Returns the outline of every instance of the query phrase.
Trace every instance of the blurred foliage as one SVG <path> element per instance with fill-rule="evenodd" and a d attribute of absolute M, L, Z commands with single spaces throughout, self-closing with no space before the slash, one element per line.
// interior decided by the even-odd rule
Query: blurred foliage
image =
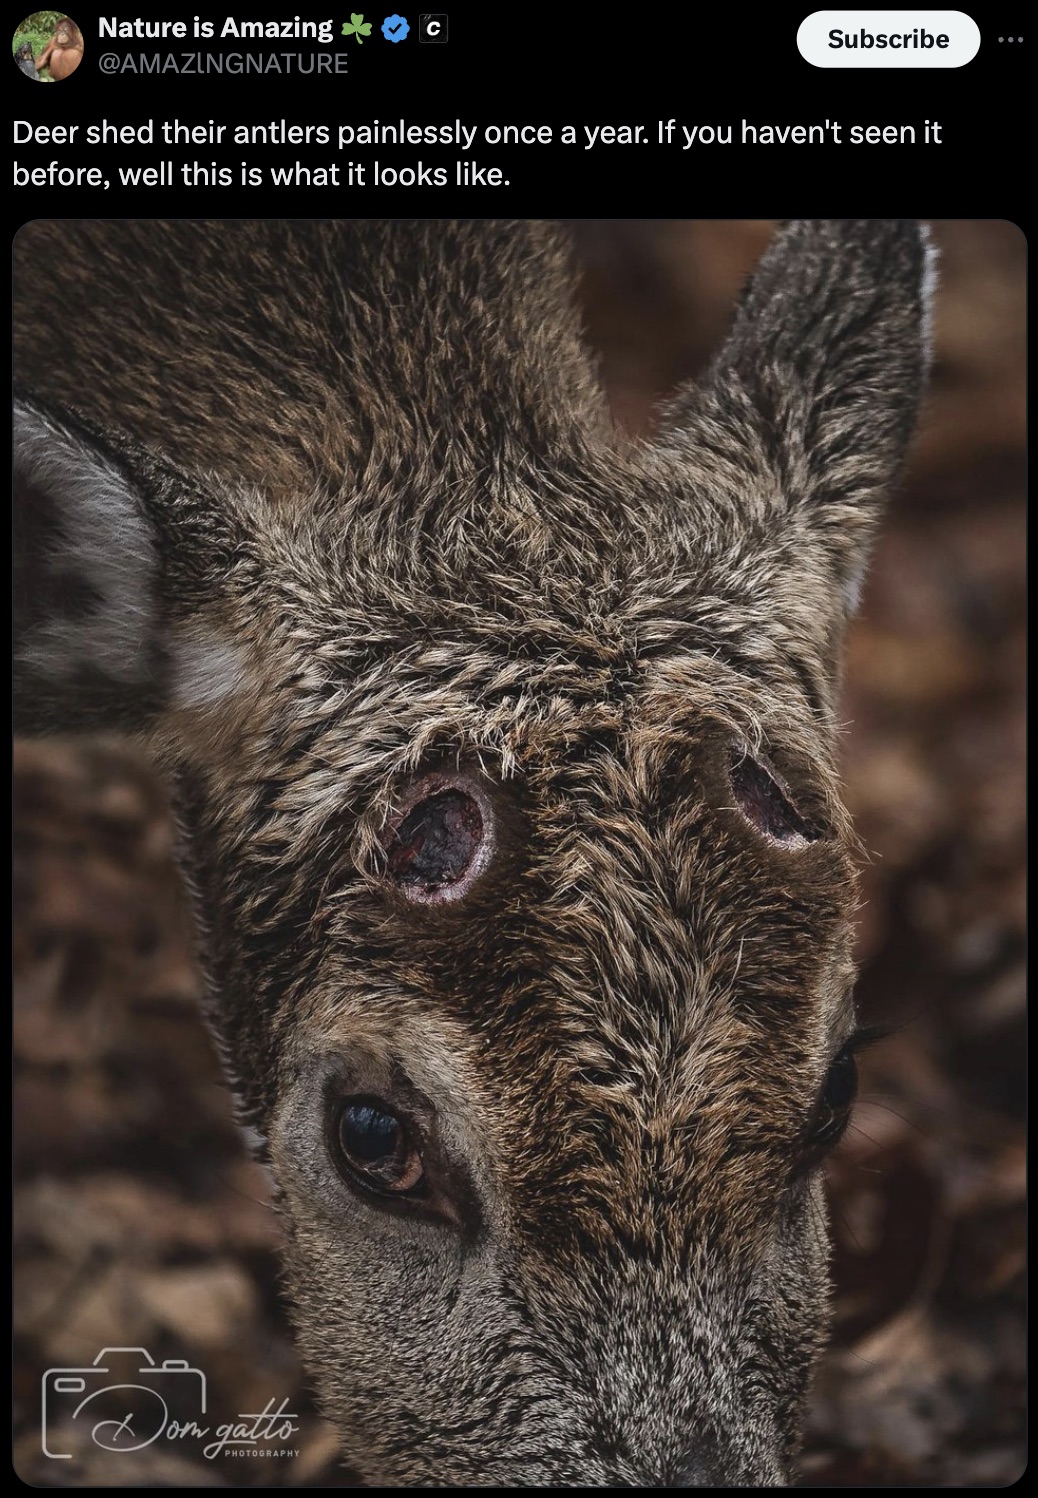
<path fill-rule="evenodd" d="M 45 50 L 50 41 L 57 23 L 68 14 L 64 11 L 43 10 L 32 13 L 21 22 L 14 34 L 11 53 L 16 54 L 20 46 L 27 42 L 31 46 L 34 58 L 38 58 Z M 38 81 L 53 81 L 46 71 L 38 76 Z"/>

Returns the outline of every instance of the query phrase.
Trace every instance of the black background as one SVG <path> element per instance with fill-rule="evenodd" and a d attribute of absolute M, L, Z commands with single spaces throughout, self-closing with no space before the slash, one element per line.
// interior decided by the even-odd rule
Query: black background
<path fill-rule="evenodd" d="M 449 166 L 460 156 L 502 168 L 510 187 L 467 189 L 200 189 L 185 191 L 21 188 L 21 218 L 58 214 L 242 216 L 377 213 L 533 215 L 897 214 L 1013 217 L 1024 198 L 1019 169 L 1031 128 L 1025 121 L 1029 44 L 1019 10 L 983 19 L 980 53 L 962 69 L 818 69 L 799 56 L 795 37 L 806 8 L 774 6 L 763 17 L 726 6 L 720 16 L 688 7 L 628 7 L 618 22 L 593 6 L 451 7 L 448 43 L 431 47 L 418 42 L 418 11 L 408 15 L 411 36 L 394 46 L 379 34 L 384 9 L 364 14 L 373 31 L 362 46 L 337 34 L 348 10 L 334 11 L 336 48 L 350 57 L 346 76 L 101 76 L 96 64 L 101 52 L 328 51 L 312 41 L 115 41 L 98 38 L 96 13 L 75 13 L 87 39 L 83 65 L 57 89 L 13 80 L 13 116 L 39 124 L 176 118 L 185 123 L 382 122 L 538 124 L 645 123 L 653 144 L 585 150 L 582 146 L 382 148 L 385 164 Z M 942 123 L 944 144 L 906 146 L 657 148 L 655 121 L 672 117 L 688 123 L 756 123 Z M 333 146 L 257 152 L 256 147 L 183 148 L 182 158 L 162 147 L 118 147 L 118 163 L 145 165 L 169 157 L 238 166 L 244 155 L 257 164 L 373 159 L 379 148 L 336 153 Z M 19 165 L 104 163 L 104 153 L 72 146 L 16 146 Z M 147 15 L 153 19 L 252 19 L 248 9 L 194 7 Z M 292 7 L 285 11 L 316 20 L 330 11 Z M 999 34 L 1024 37 L 1024 42 L 998 44 Z"/>

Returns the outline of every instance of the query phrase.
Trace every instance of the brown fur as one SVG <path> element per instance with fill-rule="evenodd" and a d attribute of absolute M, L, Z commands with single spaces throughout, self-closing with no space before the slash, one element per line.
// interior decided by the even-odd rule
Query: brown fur
<path fill-rule="evenodd" d="M 84 43 L 81 31 L 70 18 L 64 17 L 57 22 L 53 35 L 47 46 L 35 63 L 38 72 L 47 67 L 53 80 L 61 81 L 68 77 L 79 65 L 83 58 Z"/>
<path fill-rule="evenodd" d="M 33 224 L 18 237 L 18 266 L 33 276 L 60 262 L 62 295 L 92 311 L 69 344 L 48 327 L 17 330 L 19 372 L 34 388 L 18 427 L 23 550 L 19 705 L 27 722 L 118 722 L 143 734 L 174 777 L 219 1037 L 247 1119 L 264 1134 L 291 1226 L 287 1263 L 303 1348 L 348 1457 L 369 1482 L 423 1485 L 760 1485 L 789 1478 L 810 1370 L 827 1327 L 826 1236 L 816 1168 L 848 1069 L 854 870 L 835 766 L 838 653 L 877 511 L 911 431 L 924 368 L 922 238 L 912 224 L 790 224 L 765 256 L 706 384 L 677 394 L 652 445 L 635 446 L 611 434 L 576 322 L 566 241 L 544 224 L 268 224 Z M 484 810 L 488 863 L 456 899 L 420 904 L 386 851 L 409 806 L 448 782 Z M 429 1187 L 424 1199 L 374 1200 L 335 1162 L 342 1099 L 379 1098 L 420 1131 Z"/>

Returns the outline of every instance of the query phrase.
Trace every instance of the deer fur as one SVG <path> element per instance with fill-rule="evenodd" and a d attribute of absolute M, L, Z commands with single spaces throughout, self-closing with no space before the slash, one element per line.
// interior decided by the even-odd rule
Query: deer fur
<path fill-rule="evenodd" d="M 116 726 L 144 738 L 172 783 L 215 1030 L 245 1121 L 261 1134 L 287 1214 L 286 1270 L 302 1350 L 346 1457 L 367 1483 L 393 1485 L 691 1486 L 784 1484 L 792 1478 L 809 1378 L 828 1329 L 827 1231 L 818 1165 L 848 1106 L 855 860 L 836 769 L 840 648 L 885 494 L 898 474 L 924 385 L 926 242 L 913 222 L 794 221 L 778 231 L 737 307 L 731 333 L 702 383 L 675 393 L 652 441 L 633 443 L 611 430 L 574 304 L 567 237 L 546 223 L 271 222 L 34 222 L 17 237 L 15 308 L 31 308 L 34 280 L 53 286 L 54 319 L 17 327 L 18 718 L 29 729 Z M 371 1198 L 335 1164 L 345 1098 L 386 1100 L 419 1142 L 425 1197 Z M 436 789 L 453 793 L 483 842 L 465 878 L 415 893 L 398 840 Z"/>

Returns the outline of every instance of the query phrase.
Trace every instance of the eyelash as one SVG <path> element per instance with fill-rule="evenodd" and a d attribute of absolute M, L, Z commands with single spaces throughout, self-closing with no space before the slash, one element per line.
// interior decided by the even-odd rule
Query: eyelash
<path fill-rule="evenodd" d="M 844 1044 L 831 1063 L 814 1109 L 804 1131 L 798 1175 L 813 1168 L 837 1147 L 849 1124 L 857 1094 L 858 1080 L 856 1057 L 863 1051 L 885 1037 L 888 1031 L 876 1026 L 863 1026 L 856 1029 Z M 831 1090 L 837 1093 L 834 1100 L 829 1095 Z M 840 1078 L 840 1069 L 845 1069 L 845 1076 Z"/>

